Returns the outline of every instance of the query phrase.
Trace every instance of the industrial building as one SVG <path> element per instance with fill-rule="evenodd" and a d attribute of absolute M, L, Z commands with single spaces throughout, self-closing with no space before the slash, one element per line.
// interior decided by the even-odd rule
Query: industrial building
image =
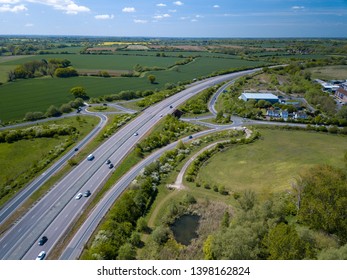
<path fill-rule="evenodd" d="M 268 101 L 272 103 L 277 103 L 279 102 L 279 98 L 275 95 L 271 93 L 242 93 L 240 97 L 238 98 L 244 100 L 244 101 L 253 100 L 259 101 L 260 100 Z"/>

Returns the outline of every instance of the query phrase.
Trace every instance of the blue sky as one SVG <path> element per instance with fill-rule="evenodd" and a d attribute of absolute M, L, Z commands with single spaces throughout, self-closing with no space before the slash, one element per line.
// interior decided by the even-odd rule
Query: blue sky
<path fill-rule="evenodd" d="M 57 35 L 127 36 L 166 37 L 347 37 L 347 0 L 213 0 L 183 0 L 179 1 L 153 0 L 6 0 L 0 0 L 0 34 Z"/>

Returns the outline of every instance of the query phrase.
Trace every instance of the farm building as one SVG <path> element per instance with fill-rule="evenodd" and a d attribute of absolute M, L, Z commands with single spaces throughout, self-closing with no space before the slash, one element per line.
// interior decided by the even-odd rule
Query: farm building
<path fill-rule="evenodd" d="M 253 100 L 259 101 L 260 100 L 268 101 L 272 103 L 276 103 L 279 102 L 279 98 L 275 95 L 271 93 L 242 93 L 242 95 L 238 98 L 244 100 L 244 101 Z"/>
<path fill-rule="evenodd" d="M 335 93 L 335 96 L 343 102 L 347 102 L 347 83 L 343 83 Z"/>

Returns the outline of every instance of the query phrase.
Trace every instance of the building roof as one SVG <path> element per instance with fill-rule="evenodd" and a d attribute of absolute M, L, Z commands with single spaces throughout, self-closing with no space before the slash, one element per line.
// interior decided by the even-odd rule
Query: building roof
<path fill-rule="evenodd" d="M 248 99 L 277 99 L 279 98 L 275 95 L 271 93 L 242 93 L 242 95 Z"/>
<path fill-rule="evenodd" d="M 342 87 L 340 87 L 337 91 L 338 93 L 343 95 L 347 96 L 347 90 Z"/>

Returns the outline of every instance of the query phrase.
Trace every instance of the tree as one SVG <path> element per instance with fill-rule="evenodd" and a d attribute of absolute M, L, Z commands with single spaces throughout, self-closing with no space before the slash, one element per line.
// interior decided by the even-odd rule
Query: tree
<path fill-rule="evenodd" d="M 25 119 L 25 120 L 30 121 L 36 120 L 39 119 L 44 118 L 44 114 L 41 112 L 28 112 L 27 114 L 26 112 Z"/>
<path fill-rule="evenodd" d="M 260 252 L 259 243 L 259 239 L 256 228 L 256 224 L 250 224 L 248 223 L 243 225 L 237 225 L 230 227 L 216 235 L 214 237 L 212 241 L 211 250 L 212 254 L 209 253 L 217 259 L 242 260 L 250 260 L 259 259 L 258 255 Z"/>
<path fill-rule="evenodd" d="M 221 223 L 222 227 L 226 228 L 229 227 L 230 219 L 230 215 L 228 211 L 224 211 L 226 212 L 223 214 L 222 222 Z"/>
<path fill-rule="evenodd" d="M 342 107 L 337 114 L 337 117 L 344 120 L 347 120 L 347 105 L 346 105 L 342 106 Z"/>
<path fill-rule="evenodd" d="M 216 120 L 217 122 L 223 118 L 224 117 L 224 113 L 223 110 L 221 110 L 217 113 L 216 118 Z"/>
<path fill-rule="evenodd" d="M 154 230 L 152 234 L 152 238 L 157 244 L 161 245 L 165 243 L 169 238 L 169 232 L 168 228 L 167 228 L 163 226 L 159 226 Z"/>
<path fill-rule="evenodd" d="M 77 71 L 73 68 L 71 67 L 67 67 L 69 68 L 59 68 L 55 69 L 55 73 L 54 71 L 55 76 L 62 78 L 64 78 L 78 76 L 78 75 Z"/>
<path fill-rule="evenodd" d="M 276 260 L 294 260 L 303 259 L 305 256 L 305 244 L 300 238 L 294 226 L 292 226 L 282 223 L 280 223 L 270 230 L 266 239 L 265 238 L 265 242 L 268 248 L 270 254 L 269 259 Z"/>
<path fill-rule="evenodd" d="M 72 109 L 70 105 L 68 104 L 62 104 L 60 107 L 60 111 L 63 113 L 67 113 L 71 112 Z"/>
<path fill-rule="evenodd" d="M 301 176 L 304 187 L 301 197 L 301 205 L 298 215 L 300 221 L 308 225 L 312 228 L 318 230 L 322 230 L 328 233 L 337 235 L 343 242 L 347 242 L 347 177 L 344 171 L 327 165 L 321 165 L 311 169 L 305 174 Z"/>
<path fill-rule="evenodd" d="M 322 251 L 318 254 L 318 259 L 321 260 L 347 260 L 347 244 L 337 249 L 336 248 L 332 248 L 326 249 Z"/>
<path fill-rule="evenodd" d="M 149 80 L 151 84 L 154 84 L 156 79 L 157 78 L 153 75 L 149 75 L 148 77 L 148 81 Z"/>
<path fill-rule="evenodd" d="M 80 98 L 84 99 L 87 98 L 87 94 L 85 89 L 83 87 L 79 86 L 75 87 L 74 87 L 70 89 L 70 91 L 74 96 L 76 98 Z"/>
<path fill-rule="evenodd" d="M 146 220 L 144 217 L 140 217 L 137 221 L 137 227 L 136 227 L 139 232 L 147 232 L 149 228 L 148 228 Z"/>
<path fill-rule="evenodd" d="M 136 258 L 136 251 L 130 243 L 126 243 L 120 247 L 118 251 L 118 255 L 117 259 L 120 260 L 135 260 Z"/>
<path fill-rule="evenodd" d="M 238 201 L 239 201 L 241 207 L 244 211 L 248 211 L 252 209 L 254 206 L 256 201 L 256 197 L 255 193 L 251 190 L 246 190 L 242 192 L 241 196 Z"/>
<path fill-rule="evenodd" d="M 204 258 L 206 260 L 212 260 L 214 259 L 213 254 L 211 248 L 212 243 L 213 239 L 213 236 L 211 235 L 209 235 L 205 241 L 203 246 Z"/>
<path fill-rule="evenodd" d="M 49 117 L 56 117 L 62 114 L 61 113 L 54 105 L 52 105 L 47 109 L 46 114 L 46 116 Z"/>

